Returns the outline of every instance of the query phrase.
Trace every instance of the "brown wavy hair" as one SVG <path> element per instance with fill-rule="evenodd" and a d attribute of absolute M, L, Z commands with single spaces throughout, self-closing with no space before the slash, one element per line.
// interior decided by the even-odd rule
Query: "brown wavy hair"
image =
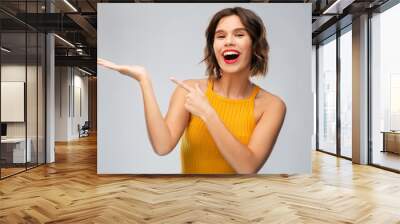
<path fill-rule="evenodd" d="M 266 31 L 265 27 L 261 18 L 252 11 L 241 7 L 235 7 L 233 8 L 226 8 L 216 13 L 212 18 L 205 33 L 207 43 L 204 52 L 205 56 L 202 62 L 205 62 L 207 67 L 207 75 L 213 78 L 217 79 L 221 78 L 221 72 L 214 51 L 213 47 L 215 32 L 219 21 L 224 17 L 232 15 L 237 15 L 245 27 L 251 38 L 252 42 L 251 76 L 262 75 L 260 76 L 265 76 L 268 70 L 268 61 L 269 45 L 266 38 Z"/>

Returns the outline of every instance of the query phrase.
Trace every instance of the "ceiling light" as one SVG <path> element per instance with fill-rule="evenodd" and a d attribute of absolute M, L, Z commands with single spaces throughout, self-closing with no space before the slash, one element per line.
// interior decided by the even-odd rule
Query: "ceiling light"
<path fill-rule="evenodd" d="M 69 2 L 67 1 L 69 0 L 64 0 L 64 1 L 73 11 L 78 12 L 78 10 Z"/>
<path fill-rule="evenodd" d="M 337 0 L 325 10 L 324 11 L 322 14 L 339 14 L 343 13 L 343 9 L 350 5 L 355 0 Z"/>
<path fill-rule="evenodd" d="M 12 51 L 4 47 L 1 47 L 1 51 L 3 51 L 7 53 L 10 53 Z"/>
<path fill-rule="evenodd" d="M 75 48 L 75 45 L 74 45 L 65 39 L 60 36 L 56 34 L 54 34 L 56 37 L 68 45 L 74 48 Z"/>
<path fill-rule="evenodd" d="M 78 67 L 78 71 L 79 70 L 84 73 L 89 75 L 92 76 L 92 74 L 87 71 L 84 70 Z"/>
<path fill-rule="evenodd" d="M 325 10 L 324 11 L 322 14 L 325 14 L 330 13 L 331 10 L 335 8 L 333 7 L 337 7 L 336 6 L 340 1 L 341 0 L 337 0 Z"/>

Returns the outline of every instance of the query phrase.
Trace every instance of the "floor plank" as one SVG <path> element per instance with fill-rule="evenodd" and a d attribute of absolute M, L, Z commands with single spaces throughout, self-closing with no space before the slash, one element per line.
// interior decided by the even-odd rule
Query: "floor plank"
<path fill-rule="evenodd" d="M 0 223 L 400 223 L 400 175 L 369 166 L 356 165 L 347 160 L 341 159 L 319 152 L 313 153 L 313 173 L 309 175 L 268 175 L 248 176 L 244 175 L 232 176 L 214 176 L 144 175 L 110 175 L 100 176 L 96 174 L 96 138 L 93 136 L 68 143 L 56 143 L 56 163 L 42 166 L 0 181 Z"/>

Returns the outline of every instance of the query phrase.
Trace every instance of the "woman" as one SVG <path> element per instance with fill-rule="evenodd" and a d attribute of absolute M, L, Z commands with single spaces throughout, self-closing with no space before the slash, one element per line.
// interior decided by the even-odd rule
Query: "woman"
<path fill-rule="evenodd" d="M 178 85 L 171 98 L 167 114 L 164 119 L 161 113 L 155 97 L 150 76 L 144 67 L 135 66 L 118 65 L 102 59 L 98 59 L 98 64 L 136 79 L 140 84 L 143 97 L 146 122 L 149 138 L 155 152 L 159 155 L 165 155 L 171 152 L 182 137 L 181 148 L 182 173 L 189 174 L 199 173 L 203 174 L 216 173 L 220 174 L 231 173 L 249 174 L 257 172 L 262 167 L 272 151 L 274 145 L 283 123 L 286 112 L 286 106 L 280 98 L 262 89 L 250 81 L 250 76 L 265 75 L 267 71 L 269 46 L 266 40 L 265 28 L 261 19 L 250 10 L 239 7 L 223 9 L 214 15 L 206 31 L 207 46 L 205 48 L 205 62 L 207 66 L 207 79 L 179 81 L 171 78 Z"/>

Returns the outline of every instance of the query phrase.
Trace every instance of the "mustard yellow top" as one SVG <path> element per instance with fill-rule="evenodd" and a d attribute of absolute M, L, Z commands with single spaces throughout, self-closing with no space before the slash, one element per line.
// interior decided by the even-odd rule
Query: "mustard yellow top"
<path fill-rule="evenodd" d="M 200 117 L 191 114 L 190 120 L 182 139 L 181 144 L 181 159 L 182 173 L 187 174 L 226 174 L 237 173 L 230 165 L 224 158 L 217 147 L 205 124 Z M 249 98 L 243 99 L 230 99 L 217 94 L 213 90 L 213 81 L 209 80 L 207 86 L 206 95 L 210 104 L 215 110 L 227 129 L 242 143 L 247 145 L 250 139 L 252 133 L 255 127 L 254 108 L 254 100 L 260 88 L 255 85 Z"/>

